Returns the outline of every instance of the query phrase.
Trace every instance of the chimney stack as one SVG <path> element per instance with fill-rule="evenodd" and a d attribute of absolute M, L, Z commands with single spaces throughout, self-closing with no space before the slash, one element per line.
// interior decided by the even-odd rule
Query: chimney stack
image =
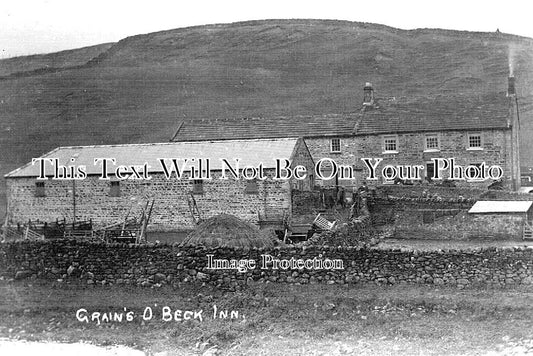
<path fill-rule="evenodd" d="M 363 106 L 373 106 L 374 102 L 374 91 L 371 83 L 370 82 L 366 82 L 364 88 L 363 87 L 364 95 L 363 102 Z"/>
<path fill-rule="evenodd" d="M 512 96 L 516 95 L 515 86 L 515 77 L 513 76 L 509 76 L 508 81 L 508 89 L 507 96 Z"/>

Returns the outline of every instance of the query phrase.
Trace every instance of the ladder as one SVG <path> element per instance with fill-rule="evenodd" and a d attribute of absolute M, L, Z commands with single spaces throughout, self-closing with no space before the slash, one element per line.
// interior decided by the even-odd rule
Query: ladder
<path fill-rule="evenodd" d="M 193 193 L 190 193 L 189 197 L 188 198 L 188 204 L 190 213 L 193 220 L 193 221 L 196 225 L 200 223 L 201 219 L 201 216 L 195 199 Z"/>
<path fill-rule="evenodd" d="M 136 242 L 137 243 L 147 242 L 146 234 L 146 230 L 150 219 L 155 201 L 155 199 L 154 198 L 151 202 L 147 201 L 146 205 L 143 211 L 142 212 L 140 220 L 139 234 L 137 235 Z M 150 208 L 148 209 L 149 204 L 150 204 Z"/>
<path fill-rule="evenodd" d="M 523 228 L 523 232 L 522 236 L 524 240 L 529 239 L 533 239 L 533 227 L 527 222 L 525 222 Z"/>

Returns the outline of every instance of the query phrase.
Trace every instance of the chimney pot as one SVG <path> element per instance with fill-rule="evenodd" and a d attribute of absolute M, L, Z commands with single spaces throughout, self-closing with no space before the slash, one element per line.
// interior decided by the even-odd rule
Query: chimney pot
<path fill-rule="evenodd" d="M 508 89 L 507 96 L 513 96 L 516 94 L 515 87 L 515 78 L 514 76 L 510 76 L 508 79 Z"/>
<path fill-rule="evenodd" d="M 363 101 L 363 106 L 373 106 L 374 102 L 374 92 L 373 88 L 372 83 L 368 82 L 366 82 L 364 87 L 363 90 L 364 94 Z"/>

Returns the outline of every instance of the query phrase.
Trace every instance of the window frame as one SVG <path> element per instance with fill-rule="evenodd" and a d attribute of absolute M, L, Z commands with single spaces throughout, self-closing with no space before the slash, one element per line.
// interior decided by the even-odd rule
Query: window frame
<path fill-rule="evenodd" d="M 435 152 L 440 151 L 441 147 L 440 136 L 438 133 L 429 133 L 424 135 L 424 152 Z M 436 147 L 429 147 L 428 142 L 428 140 L 433 138 L 437 139 L 436 140 Z"/>
<path fill-rule="evenodd" d="M 202 179 L 194 179 L 192 183 L 192 193 L 195 195 L 203 195 L 204 193 L 204 180 Z"/>
<path fill-rule="evenodd" d="M 398 153 L 399 151 L 399 142 L 398 135 L 384 135 L 382 138 L 382 145 L 383 153 Z M 392 143 L 387 143 L 386 141 L 391 139 L 395 139 L 394 140 L 395 149 L 393 150 L 387 149 L 387 144 L 391 144 Z"/>
<path fill-rule="evenodd" d="M 259 193 L 259 189 L 258 180 L 256 179 L 245 180 L 245 186 L 244 193 L 247 194 L 254 195 L 258 195 Z"/>
<path fill-rule="evenodd" d="M 330 152 L 333 153 L 340 153 L 342 152 L 341 143 L 341 139 L 339 138 L 331 138 L 330 141 Z M 333 147 L 337 145 L 337 144 L 338 141 L 338 150 L 333 149 L 335 148 Z M 335 140 L 335 145 L 334 143 Z"/>
<path fill-rule="evenodd" d="M 45 182 L 43 181 L 36 181 L 35 184 L 34 196 L 37 197 L 46 197 Z"/>
<path fill-rule="evenodd" d="M 121 195 L 121 188 L 120 181 L 118 180 L 111 180 L 110 183 L 109 196 L 112 197 L 120 197 Z"/>
<path fill-rule="evenodd" d="M 473 132 L 467 134 L 467 150 L 483 150 L 483 145 L 484 143 L 483 136 L 481 132 Z M 471 139 L 475 137 L 479 137 L 479 146 L 472 146 L 471 143 L 472 143 Z"/>

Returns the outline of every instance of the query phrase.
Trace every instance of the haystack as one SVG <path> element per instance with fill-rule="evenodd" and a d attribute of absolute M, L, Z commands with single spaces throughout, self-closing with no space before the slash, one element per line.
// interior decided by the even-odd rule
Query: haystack
<path fill-rule="evenodd" d="M 276 239 L 266 231 L 262 231 L 250 224 L 241 220 L 233 215 L 221 214 L 210 218 L 199 224 L 197 228 L 186 237 L 180 246 L 204 246 L 210 248 L 225 247 L 229 247 L 246 249 L 271 247 L 275 245 Z"/>

